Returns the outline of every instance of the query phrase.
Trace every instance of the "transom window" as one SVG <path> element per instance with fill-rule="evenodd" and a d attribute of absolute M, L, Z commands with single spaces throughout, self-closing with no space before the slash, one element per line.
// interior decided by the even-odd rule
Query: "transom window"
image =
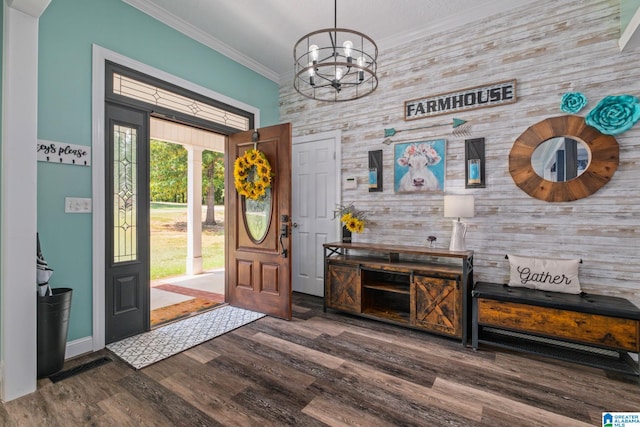
<path fill-rule="evenodd" d="M 250 130 L 250 125 L 249 118 L 236 114 L 195 99 L 175 93 L 166 89 L 120 74 L 114 71 L 113 74 L 113 94 L 119 95 L 168 109 L 188 115 L 206 120 L 240 130 Z"/>

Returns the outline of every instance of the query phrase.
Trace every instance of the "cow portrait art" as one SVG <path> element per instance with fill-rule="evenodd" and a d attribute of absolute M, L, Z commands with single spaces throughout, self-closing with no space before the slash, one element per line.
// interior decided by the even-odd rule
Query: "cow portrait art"
<path fill-rule="evenodd" d="M 395 191 L 400 193 L 409 192 L 434 191 L 444 191 L 444 170 L 445 140 L 436 140 L 438 141 L 419 142 L 400 144 L 395 145 L 395 170 L 394 183 Z"/>

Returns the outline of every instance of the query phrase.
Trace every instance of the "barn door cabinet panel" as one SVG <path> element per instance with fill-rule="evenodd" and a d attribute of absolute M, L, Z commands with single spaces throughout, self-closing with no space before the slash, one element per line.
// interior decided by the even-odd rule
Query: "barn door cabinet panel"
<path fill-rule="evenodd" d="M 325 295 L 328 301 L 327 305 L 337 309 L 354 313 L 360 313 L 361 309 L 360 269 L 358 265 L 350 265 L 332 264 L 328 266 L 328 274 L 326 277 L 326 286 Z"/>
<path fill-rule="evenodd" d="M 412 313 L 411 317 L 415 326 L 422 327 L 444 334 L 460 338 L 462 337 L 462 309 L 459 278 L 446 279 L 423 276 L 415 276 L 412 288 L 413 297 Z"/>
<path fill-rule="evenodd" d="M 359 315 L 365 317 L 460 339 L 466 346 L 470 319 L 470 292 L 473 282 L 473 251 L 456 252 L 418 247 L 361 243 L 328 243 L 324 245 L 325 265 L 325 292 L 324 307 Z"/>

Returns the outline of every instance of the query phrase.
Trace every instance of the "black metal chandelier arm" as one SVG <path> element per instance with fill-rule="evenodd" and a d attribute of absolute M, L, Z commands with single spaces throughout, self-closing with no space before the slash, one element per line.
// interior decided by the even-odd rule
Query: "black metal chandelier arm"
<path fill-rule="evenodd" d="M 330 81 L 335 80 L 335 74 L 323 73 L 319 72 L 316 68 L 314 75 L 319 77 L 325 80 L 329 80 Z M 346 67 L 347 72 L 345 72 L 340 80 L 344 79 L 344 78 L 352 73 L 351 71 L 351 67 Z"/>
<path fill-rule="evenodd" d="M 318 64 L 321 64 L 326 62 L 328 60 L 336 57 L 336 54 L 334 53 L 332 54 L 327 56 L 321 59 L 319 59 L 316 61 L 314 61 Z"/>
<path fill-rule="evenodd" d="M 360 83 L 358 82 L 342 81 L 337 83 L 338 84 L 342 87 L 340 88 L 351 87 L 356 87 L 360 85 Z M 332 84 L 335 85 L 335 84 L 336 83 Z"/>
<path fill-rule="evenodd" d="M 334 86 L 334 83 L 333 83 L 329 81 L 326 83 L 322 84 L 318 84 L 314 85 L 314 89 L 319 89 L 326 88 Z"/>
<path fill-rule="evenodd" d="M 316 76 L 322 80 L 323 80 L 330 83 L 331 82 L 336 78 L 333 76 L 320 74 L 316 73 L 315 76 Z M 313 86 L 318 87 L 316 88 L 327 86 L 325 85 L 319 84 L 315 82 Z"/>

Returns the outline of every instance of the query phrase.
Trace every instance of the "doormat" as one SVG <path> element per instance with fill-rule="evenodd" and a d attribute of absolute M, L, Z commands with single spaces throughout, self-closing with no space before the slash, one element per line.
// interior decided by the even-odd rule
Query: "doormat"
<path fill-rule="evenodd" d="M 151 311 L 150 316 L 150 323 L 151 327 L 155 327 L 180 319 L 194 315 L 205 310 L 208 310 L 224 303 L 224 296 L 222 296 L 221 301 L 217 302 L 201 298 L 197 298 L 168 306 L 162 307 Z"/>
<path fill-rule="evenodd" d="M 122 360 L 138 370 L 188 349 L 225 333 L 252 322 L 265 316 L 264 314 L 227 305 L 216 309 L 181 320 L 129 338 L 105 346 Z"/>
<path fill-rule="evenodd" d="M 68 369 L 49 376 L 48 378 L 54 383 L 61 381 L 92 369 L 103 365 L 112 361 L 109 357 L 103 357 L 77 366 L 73 368 Z"/>

